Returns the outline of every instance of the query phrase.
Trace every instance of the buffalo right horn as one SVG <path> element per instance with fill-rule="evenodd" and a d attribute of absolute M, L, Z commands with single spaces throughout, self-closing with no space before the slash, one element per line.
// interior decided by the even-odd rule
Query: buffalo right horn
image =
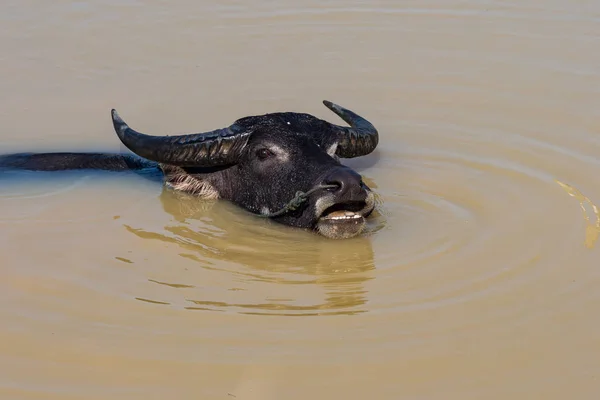
<path fill-rule="evenodd" d="M 374 126 L 367 120 L 351 111 L 324 99 L 323 104 L 350 125 L 350 127 L 345 127 L 333 124 L 331 124 L 338 137 L 338 144 L 336 154 L 342 158 L 352 158 L 366 155 L 374 151 L 378 144 L 379 138 L 378 132 Z"/>
<path fill-rule="evenodd" d="M 235 164 L 248 141 L 250 134 L 241 127 L 235 124 L 225 128 L 203 133 L 174 136 L 150 136 L 131 129 L 113 108 L 111 112 L 114 128 L 121 142 L 134 153 L 143 158 L 160 163 L 184 167 L 212 167 L 231 164 Z"/>

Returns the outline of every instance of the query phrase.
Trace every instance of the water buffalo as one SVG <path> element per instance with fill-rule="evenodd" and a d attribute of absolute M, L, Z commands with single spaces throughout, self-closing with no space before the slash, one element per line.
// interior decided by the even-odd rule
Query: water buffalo
<path fill-rule="evenodd" d="M 374 209 L 374 195 L 358 173 L 340 163 L 340 158 L 351 158 L 367 155 L 377 147 L 379 139 L 377 131 L 370 122 L 351 111 L 328 101 L 323 101 L 325 105 L 345 121 L 350 127 L 336 125 L 304 113 L 282 112 L 241 118 L 226 128 L 203 133 L 169 136 L 152 136 L 137 132 L 128 126 L 113 108 L 111 115 L 114 128 L 120 140 L 133 154 L 83 153 L 23 153 L 0 156 L 0 166 L 32 170 L 52 171 L 74 169 L 96 169 L 116 171 L 148 169 L 162 170 L 165 184 L 172 189 L 193 194 L 201 198 L 228 200 L 250 212 L 290 226 L 315 230 L 321 235 L 331 238 L 348 238 L 361 234 L 367 218 Z"/>

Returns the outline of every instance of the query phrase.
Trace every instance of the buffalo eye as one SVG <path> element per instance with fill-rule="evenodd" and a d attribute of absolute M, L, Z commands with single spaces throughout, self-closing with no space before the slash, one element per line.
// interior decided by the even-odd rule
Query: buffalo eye
<path fill-rule="evenodd" d="M 265 148 L 261 148 L 256 151 L 256 155 L 260 160 L 264 160 L 275 155 L 269 149 Z"/>

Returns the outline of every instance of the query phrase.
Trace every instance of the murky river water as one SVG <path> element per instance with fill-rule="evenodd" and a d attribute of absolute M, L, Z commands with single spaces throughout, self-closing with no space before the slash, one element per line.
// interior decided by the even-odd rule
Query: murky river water
<path fill-rule="evenodd" d="M 258 220 L 225 203 L 207 204 L 163 190 L 159 183 L 134 174 L 4 172 L 0 180 L 0 393 L 2 399 L 594 399 L 600 397 L 600 249 L 600 9 L 600 3 L 591 0 L 340 2 L 211 2 L 142 0 L 77 1 L 5 0 L 0 6 L 0 140 L 2 151 L 121 150 L 109 119 L 112 106 L 137 128 L 155 134 L 190 132 L 225 126 L 241 116 L 278 111 L 301 111 L 340 123 L 320 102 L 327 98 L 371 119 L 382 135 L 377 153 L 350 162 L 377 192 L 381 205 L 365 237 L 344 241 L 332 241 Z"/>

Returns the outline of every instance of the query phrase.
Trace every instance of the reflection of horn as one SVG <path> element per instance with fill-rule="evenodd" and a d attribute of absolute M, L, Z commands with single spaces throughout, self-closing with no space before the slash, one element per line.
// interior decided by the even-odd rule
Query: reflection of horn
<path fill-rule="evenodd" d="M 248 314 L 309 315 L 353 314 L 366 312 L 367 292 L 364 282 L 373 278 L 374 256 L 371 241 L 363 236 L 342 241 L 331 241 L 299 229 L 284 226 L 254 217 L 225 202 L 205 202 L 191 196 L 182 196 L 165 188 L 159 197 L 164 209 L 172 217 L 166 227 L 157 231 L 152 225 L 139 227 L 127 227 L 128 231 L 143 239 L 153 240 L 178 246 L 172 257 L 182 257 L 181 265 L 187 265 L 191 262 L 198 266 L 196 270 L 200 277 L 196 280 L 170 282 L 150 276 L 151 284 L 189 286 L 184 289 L 173 288 L 172 290 L 185 290 L 185 308 L 191 310 L 228 310 Z M 233 294 L 229 288 L 221 293 L 216 287 L 210 296 L 194 287 L 204 287 L 204 274 L 227 274 L 224 280 L 234 282 L 237 289 Z M 272 285 L 268 297 L 260 298 L 260 294 L 253 289 L 263 284 Z M 313 290 L 322 292 L 320 299 L 307 302 L 307 293 Z M 162 301 L 166 299 L 157 298 L 153 301 Z"/>
<path fill-rule="evenodd" d="M 227 128 L 196 134 L 173 136 L 150 136 L 131 129 L 123 120 L 113 108 L 112 113 L 113 126 L 119 138 L 126 147 L 139 156 L 149 160 L 161 163 L 185 167 L 210 167 L 231 164 L 235 164 L 248 141 L 250 134 L 238 125 L 234 124 Z"/>
<path fill-rule="evenodd" d="M 379 139 L 378 132 L 372 124 L 367 120 L 351 111 L 331 102 L 324 100 L 323 104 L 344 120 L 351 127 L 344 127 L 332 124 L 337 133 L 339 142 L 337 147 L 336 154 L 342 158 L 352 158 L 366 155 L 374 151 L 378 144 Z"/>

